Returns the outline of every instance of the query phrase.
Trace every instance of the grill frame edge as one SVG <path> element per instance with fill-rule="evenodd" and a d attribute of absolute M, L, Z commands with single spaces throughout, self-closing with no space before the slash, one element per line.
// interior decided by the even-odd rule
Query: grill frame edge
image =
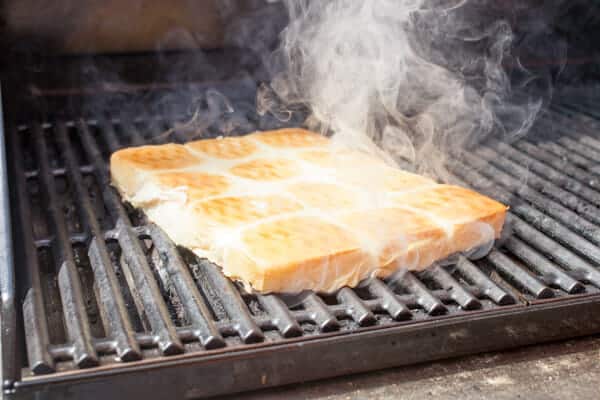
<path fill-rule="evenodd" d="M 561 301 L 552 301 L 491 311 L 476 316 L 469 314 L 424 323 L 372 329 L 301 342 L 283 343 L 214 355 L 179 355 L 166 360 L 142 362 L 132 365 L 37 377 L 16 382 L 14 391 L 7 399 L 33 399 L 42 394 L 51 398 L 66 396 L 85 396 L 90 399 L 107 397 L 124 398 L 133 395 L 155 398 L 169 397 L 202 398 L 248 391 L 400 366 L 528 345 L 587 335 L 600 332 L 600 294 L 593 294 Z M 473 338 L 485 334 L 487 340 L 474 343 Z M 414 352 L 415 342 L 419 343 L 419 353 Z M 171 382 L 167 386 L 159 382 Z M 570 322 L 573 317 L 577 324 Z"/>
<path fill-rule="evenodd" d="M 18 366 L 19 348 L 17 341 L 17 323 L 16 288 L 12 234 L 11 202 L 9 197 L 8 176 L 8 170 L 9 166 L 6 149 L 7 149 L 3 111 L 2 85 L 0 81 L 0 211 L 2 215 L 0 222 L 0 343 L 0 383 L 4 392 L 12 390 L 14 384 L 20 377 L 20 370 Z"/>
<path fill-rule="evenodd" d="M 471 311 L 414 323 L 378 327 L 328 334 L 298 340 L 289 338 L 273 344 L 246 345 L 226 351 L 211 351 L 207 353 L 189 353 L 145 360 L 131 364 L 116 365 L 21 378 L 20 359 L 26 357 L 24 348 L 19 346 L 19 330 L 11 337 L 0 331 L 3 349 L 5 341 L 16 344 L 10 356 L 15 362 L 13 367 L 3 363 L 1 369 L 8 368 L 16 378 L 7 382 L 4 392 L 7 399 L 62 398 L 66 396 L 85 396 L 89 398 L 106 398 L 107 394 L 119 399 L 141 394 L 152 398 L 175 397 L 203 397 L 235 393 L 381 369 L 511 348 L 592 334 L 600 333 L 600 293 L 534 300 L 493 310 Z M 17 288 L 21 277 L 22 250 L 19 246 L 18 212 L 13 217 L 13 258 L 10 264 Z M 3 176 L 0 164 L 0 184 L 3 177 L 8 182 L 15 153 L 11 152 L 14 140 L 8 125 L 6 151 L 0 145 L 0 163 L 5 155 L 9 176 Z M 18 288 L 13 311 L 16 330 L 22 323 L 20 302 L 23 294 Z M 515 330 L 509 333 L 497 331 L 507 325 L 515 326 Z M 17 199 L 12 199 L 11 205 L 18 207 Z M 0 263 L 0 284 L 4 272 Z M 8 110 L 5 114 L 8 120 L 11 114 Z"/>

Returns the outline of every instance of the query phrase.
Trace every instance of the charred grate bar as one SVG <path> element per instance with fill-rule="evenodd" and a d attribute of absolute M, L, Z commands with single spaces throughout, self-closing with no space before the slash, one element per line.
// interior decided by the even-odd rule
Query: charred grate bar
<path fill-rule="evenodd" d="M 108 156 L 121 147 L 187 137 L 181 131 L 168 138 L 160 133 L 178 122 L 161 116 L 132 119 L 107 115 L 78 119 L 59 119 L 8 126 L 11 189 L 16 202 L 20 237 L 16 241 L 16 254 L 21 254 L 18 286 L 24 291 L 20 305 L 26 349 L 19 373 L 6 383 L 7 393 L 33 393 L 55 382 L 117 373 L 138 366 L 219 358 L 233 365 L 235 357 L 288 345 L 290 350 L 327 343 L 340 349 L 325 365 L 339 365 L 339 370 L 315 370 L 294 379 L 296 368 L 287 366 L 291 374 L 271 370 L 277 384 L 466 353 L 600 331 L 600 318 L 589 317 L 600 303 L 600 140 L 594 136 L 600 114 L 592 101 L 584 103 L 556 103 L 544 113 L 531 136 L 510 144 L 491 141 L 458 158 L 450 165 L 456 183 L 474 188 L 512 206 L 507 223 L 510 234 L 483 259 L 472 261 L 462 256 L 452 265 L 438 265 L 419 273 L 410 273 L 385 281 L 376 279 L 356 289 L 345 288 L 333 295 L 308 294 L 291 307 L 278 295 L 248 295 L 221 274 L 219 267 L 175 246 L 162 231 L 124 203 L 109 183 Z M 266 384 L 249 382 L 260 368 L 268 369 L 269 355 L 246 361 L 244 383 L 230 388 L 222 383 L 193 393 L 202 396 L 252 388 Z M 365 335 L 387 335 L 381 342 L 391 353 L 375 344 L 364 352 L 370 359 L 354 369 L 342 366 L 351 350 L 369 342 Z M 408 341 L 423 348 L 423 355 L 407 355 L 402 361 L 390 359 L 397 342 Z M 545 333 L 516 335 L 527 325 L 527 315 L 542 324 L 554 312 L 554 323 Z M 486 318 L 497 318 L 490 328 L 493 344 L 481 330 L 479 337 L 470 337 L 465 324 L 486 323 Z M 246 130 L 266 127 L 248 117 L 242 124 Z M 446 353 L 428 345 L 440 340 L 449 345 Z M 307 368 L 303 353 L 294 353 L 298 368 Z M 580 327 L 568 332 L 557 317 Z M 570 316 L 567 305 L 583 307 L 579 314 Z M 566 311 L 553 311 L 547 307 L 563 305 Z M 448 334 L 454 320 L 461 329 Z M 421 337 L 410 334 L 421 330 L 428 333 Z M 499 330 L 507 323 L 508 337 Z M 436 332 L 451 335 L 437 340 Z"/>

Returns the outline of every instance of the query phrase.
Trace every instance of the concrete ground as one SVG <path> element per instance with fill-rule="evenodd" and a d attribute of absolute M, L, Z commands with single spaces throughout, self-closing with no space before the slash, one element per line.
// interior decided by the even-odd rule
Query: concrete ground
<path fill-rule="evenodd" d="M 405 400 L 433 398 L 443 400 L 498 399 L 502 400 L 525 399 L 529 400 L 578 399 L 600 399 L 600 336 L 596 336 L 555 343 L 533 346 L 505 352 L 484 354 L 443 361 L 295 385 L 222 398 L 243 400 L 286 399 L 345 400 L 372 399 L 376 400 L 401 399 Z"/>

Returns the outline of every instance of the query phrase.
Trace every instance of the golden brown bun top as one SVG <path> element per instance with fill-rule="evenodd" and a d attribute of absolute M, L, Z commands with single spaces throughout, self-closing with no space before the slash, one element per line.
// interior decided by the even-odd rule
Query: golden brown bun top
<path fill-rule="evenodd" d="M 354 285 L 371 273 L 390 274 L 399 266 L 421 269 L 455 252 L 466 250 L 499 236 L 506 212 L 504 205 L 470 190 L 450 185 L 441 185 L 429 178 L 397 169 L 371 155 L 341 147 L 323 136 L 301 129 L 282 129 L 236 137 L 201 140 L 182 145 L 145 146 L 118 151 L 111 158 L 111 171 L 114 183 L 134 205 L 143 207 L 149 217 L 165 230 L 172 239 L 221 265 L 228 276 L 243 279 L 260 291 L 332 290 L 344 285 Z"/>
<path fill-rule="evenodd" d="M 164 170 L 185 168 L 202 163 L 202 159 L 188 151 L 184 146 L 176 144 L 166 144 L 164 145 L 154 145 L 123 149 L 116 152 L 111 156 L 111 163 L 118 162 L 126 163 L 132 167 L 144 170 Z"/>

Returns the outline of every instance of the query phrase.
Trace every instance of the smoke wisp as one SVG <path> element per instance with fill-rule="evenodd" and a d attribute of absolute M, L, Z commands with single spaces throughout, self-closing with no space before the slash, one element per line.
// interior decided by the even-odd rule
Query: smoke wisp
<path fill-rule="evenodd" d="M 491 12 L 485 4 L 474 5 L 467 1 L 381 0 L 361 2 L 350 0 L 317 1 L 303 0 L 287 0 L 289 23 L 281 36 L 281 44 L 270 60 L 274 70 L 270 86 L 258 91 L 259 112 L 273 111 L 283 115 L 281 103 L 288 107 L 307 105 L 311 115 L 306 123 L 324 133 L 333 131 L 333 140 L 348 146 L 380 155 L 390 162 L 400 159 L 410 162 L 418 172 L 432 175 L 445 181 L 444 160 L 492 134 L 504 141 L 516 140 L 528 131 L 543 103 L 542 99 L 525 95 L 515 96 L 515 82 L 519 92 L 540 81 L 509 55 L 513 36 L 509 23 Z"/>

